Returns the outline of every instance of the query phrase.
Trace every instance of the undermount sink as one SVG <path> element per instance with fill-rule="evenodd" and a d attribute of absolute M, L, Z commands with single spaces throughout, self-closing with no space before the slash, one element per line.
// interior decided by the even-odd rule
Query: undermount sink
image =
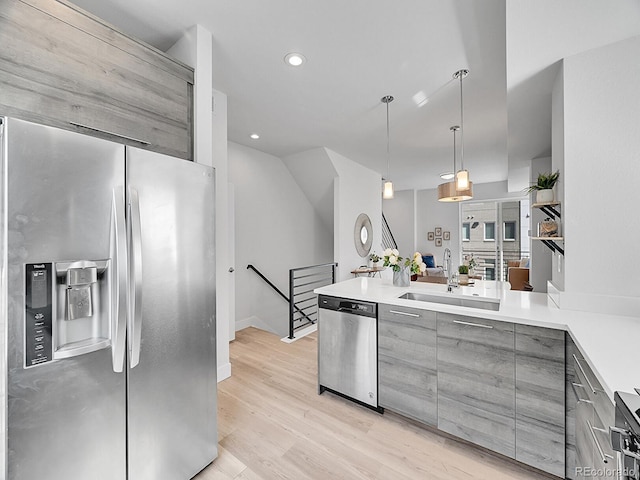
<path fill-rule="evenodd" d="M 500 306 L 500 301 L 495 299 L 473 299 L 465 297 L 453 296 L 443 296 L 409 292 L 402 295 L 398 298 L 404 299 L 435 303 L 466 307 L 489 310 L 498 311 Z"/>

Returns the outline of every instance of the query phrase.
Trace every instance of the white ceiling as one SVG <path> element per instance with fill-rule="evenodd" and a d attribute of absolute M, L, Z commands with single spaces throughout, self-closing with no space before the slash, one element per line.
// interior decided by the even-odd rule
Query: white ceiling
<path fill-rule="evenodd" d="M 551 136 L 551 87 L 559 58 L 640 34 L 640 0 L 202 0 L 73 0 L 75 4 L 160 49 L 167 50 L 191 25 L 200 24 L 212 33 L 214 88 L 228 95 L 228 139 L 282 157 L 322 145 L 387 176 L 386 106 L 379 100 L 387 94 L 396 97 L 389 107 L 391 130 L 391 178 L 398 188 L 432 188 L 441 182 L 438 173 L 453 169 L 453 139 L 449 127 L 460 122 L 460 91 L 451 74 L 464 67 L 471 71 L 464 81 L 464 160 L 475 184 L 507 179 L 508 169 L 527 165 L 529 159 L 550 154 Z M 308 61 L 298 69 L 284 65 L 283 56 L 292 51 L 304 53 Z M 417 106 L 416 97 L 430 97 L 426 105 Z M 248 138 L 254 131 L 262 136 L 258 141 Z"/>

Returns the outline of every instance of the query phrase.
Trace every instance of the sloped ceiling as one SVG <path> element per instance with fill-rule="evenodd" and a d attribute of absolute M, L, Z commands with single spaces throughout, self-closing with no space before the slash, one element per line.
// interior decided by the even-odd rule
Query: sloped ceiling
<path fill-rule="evenodd" d="M 442 0 L 293 0 L 189 0 L 74 0 L 77 5 L 162 50 L 167 50 L 191 25 L 200 24 L 213 33 L 214 88 L 227 94 L 229 140 L 281 157 L 324 146 L 387 176 L 386 109 L 380 100 L 385 94 L 396 97 L 390 105 L 390 176 L 398 188 L 432 188 L 441 182 L 438 174 L 453 167 L 453 141 L 449 127 L 460 122 L 459 85 L 451 79 L 454 72 L 465 67 L 471 72 L 464 82 L 464 159 L 475 183 L 506 180 L 509 169 L 528 165 L 529 159 L 550 153 L 550 91 L 558 59 L 640 33 L 640 0 Z M 291 51 L 303 52 L 308 61 L 297 70 L 284 64 L 283 57 Z M 253 131 L 262 135 L 258 141 L 248 138 Z M 421 99 L 430 99 L 420 107 Z"/>

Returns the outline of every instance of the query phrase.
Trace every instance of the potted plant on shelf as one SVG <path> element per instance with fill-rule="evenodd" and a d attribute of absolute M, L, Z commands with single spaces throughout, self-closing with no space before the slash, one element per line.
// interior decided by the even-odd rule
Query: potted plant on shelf
<path fill-rule="evenodd" d="M 459 284 L 462 285 L 468 285 L 469 281 L 469 267 L 466 265 L 461 265 L 458 267 L 459 277 Z"/>
<path fill-rule="evenodd" d="M 536 203 L 552 203 L 554 200 L 554 194 L 553 189 L 559 178 L 559 169 L 555 172 L 551 173 L 540 173 L 538 176 L 537 183 L 532 185 L 524 190 L 528 193 L 536 192 Z"/>
<path fill-rule="evenodd" d="M 375 252 L 370 254 L 369 259 L 373 268 L 377 268 L 378 267 L 378 263 L 380 260 L 380 258 Z"/>

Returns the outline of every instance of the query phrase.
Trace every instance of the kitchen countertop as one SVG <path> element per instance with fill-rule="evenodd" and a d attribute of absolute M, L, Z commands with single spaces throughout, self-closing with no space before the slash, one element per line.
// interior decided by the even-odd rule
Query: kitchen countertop
<path fill-rule="evenodd" d="M 637 370 L 640 333 L 640 318 L 558 309 L 544 293 L 511 291 L 508 282 L 476 281 L 475 285 L 455 288 L 453 293 L 447 292 L 447 285 L 412 281 L 409 287 L 394 287 L 390 279 L 359 277 L 316 289 L 314 293 L 353 299 L 463 315 L 480 318 L 565 330 L 569 332 L 582 354 L 593 370 L 612 401 L 615 391 L 633 392 L 634 387 L 640 387 L 640 374 Z M 408 292 L 445 296 L 459 296 L 500 300 L 500 309 L 496 311 L 397 298 Z"/>

